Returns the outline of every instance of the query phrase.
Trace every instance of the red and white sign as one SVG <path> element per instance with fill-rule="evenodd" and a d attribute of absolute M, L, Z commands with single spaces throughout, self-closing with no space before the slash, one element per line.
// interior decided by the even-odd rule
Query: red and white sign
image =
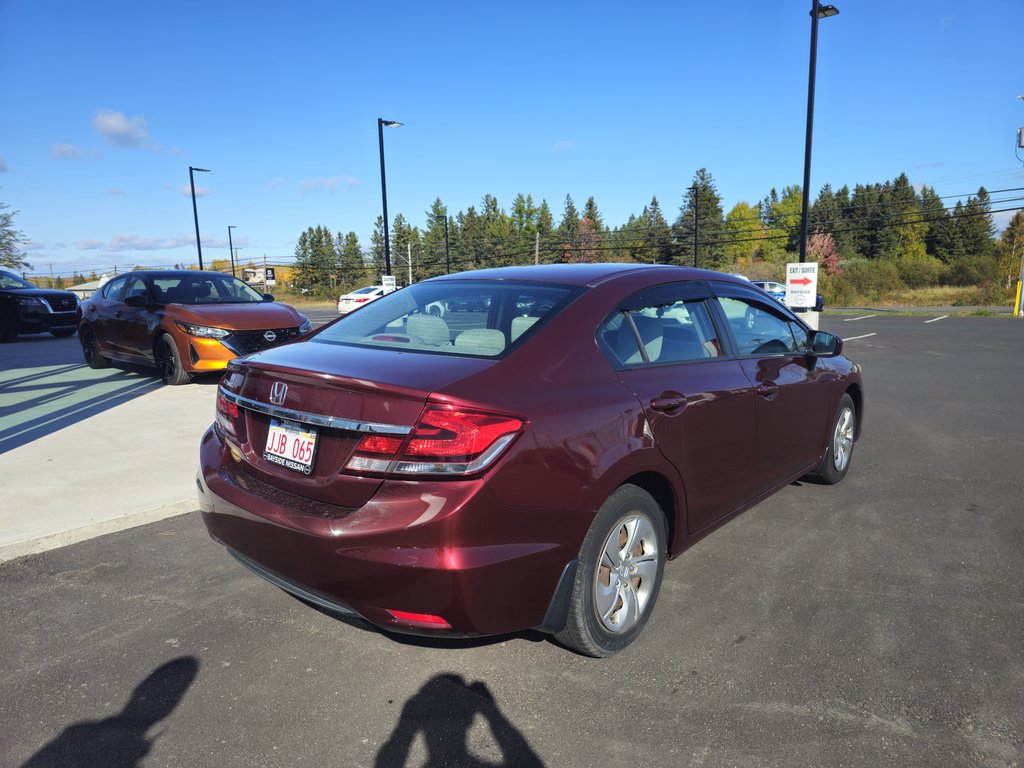
<path fill-rule="evenodd" d="M 787 264 L 785 305 L 792 307 L 813 309 L 816 304 L 818 272 L 818 262 L 809 262 L 807 263 L 791 263 Z"/>

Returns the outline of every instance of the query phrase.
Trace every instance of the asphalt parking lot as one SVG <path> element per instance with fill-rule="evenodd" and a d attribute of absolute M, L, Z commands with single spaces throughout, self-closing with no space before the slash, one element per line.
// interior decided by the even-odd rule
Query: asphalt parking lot
<path fill-rule="evenodd" d="M 537 632 L 473 642 L 428 642 L 396 637 L 313 610 L 246 572 L 207 537 L 197 514 L 187 514 L 0 565 L 0 765 L 8 766 L 541 766 L 1024 766 L 1024 424 L 1024 321 L 1002 318 L 865 316 L 824 317 L 821 326 L 847 338 L 846 353 L 865 366 L 867 417 L 848 478 L 836 487 L 795 483 L 734 520 L 668 565 L 656 613 L 638 642 L 610 660 L 582 659 Z"/>

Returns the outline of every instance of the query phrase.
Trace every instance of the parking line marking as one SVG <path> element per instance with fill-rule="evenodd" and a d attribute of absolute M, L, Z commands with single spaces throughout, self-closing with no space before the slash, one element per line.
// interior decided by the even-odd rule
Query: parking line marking
<path fill-rule="evenodd" d="M 859 320 L 866 319 L 877 316 L 876 314 L 871 314 L 859 317 L 851 318 L 844 319 L 844 322 L 847 322 Z"/>
<path fill-rule="evenodd" d="M 853 337 L 844 337 L 843 341 L 849 341 L 866 338 L 877 335 L 877 333 L 870 333 L 865 335 Z"/>
<path fill-rule="evenodd" d="M 924 322 L 926 323 L 924 324 L 932 323 L 949 317 L 948 315 L 944 315 Z"/>

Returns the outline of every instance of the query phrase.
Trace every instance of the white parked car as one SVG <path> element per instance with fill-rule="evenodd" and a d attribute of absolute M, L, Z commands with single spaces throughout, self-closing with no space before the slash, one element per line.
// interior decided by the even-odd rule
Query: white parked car
<path fill-rule="evenodd" d="M 340 296 L 337 305 L 339 314 L 346 314 L 357 308 L 378 298 L 384 295 L 385 287 L 380 285 L 361 288 L 344 295 Z"/>

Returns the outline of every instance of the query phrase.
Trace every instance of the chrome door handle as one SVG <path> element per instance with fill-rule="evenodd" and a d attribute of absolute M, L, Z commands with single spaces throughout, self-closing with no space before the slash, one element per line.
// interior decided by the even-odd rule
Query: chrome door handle
<path fill-rule="evenodd" d="M 661 397 L 650 400 L 650 409 L 658 411 L 669 411 L 678 409 L 683 407 L 687 404 L 687 400 L 685 396 L 679 395 L 680 396 Z"/>
<path fill-rule="evenodd" d="M 767 384 L 760 384 L 755 387 L 755 392 L 760 395 L 766 398 L 770 398 L 777 394 L 779 387 L 773 383 Z"/>

